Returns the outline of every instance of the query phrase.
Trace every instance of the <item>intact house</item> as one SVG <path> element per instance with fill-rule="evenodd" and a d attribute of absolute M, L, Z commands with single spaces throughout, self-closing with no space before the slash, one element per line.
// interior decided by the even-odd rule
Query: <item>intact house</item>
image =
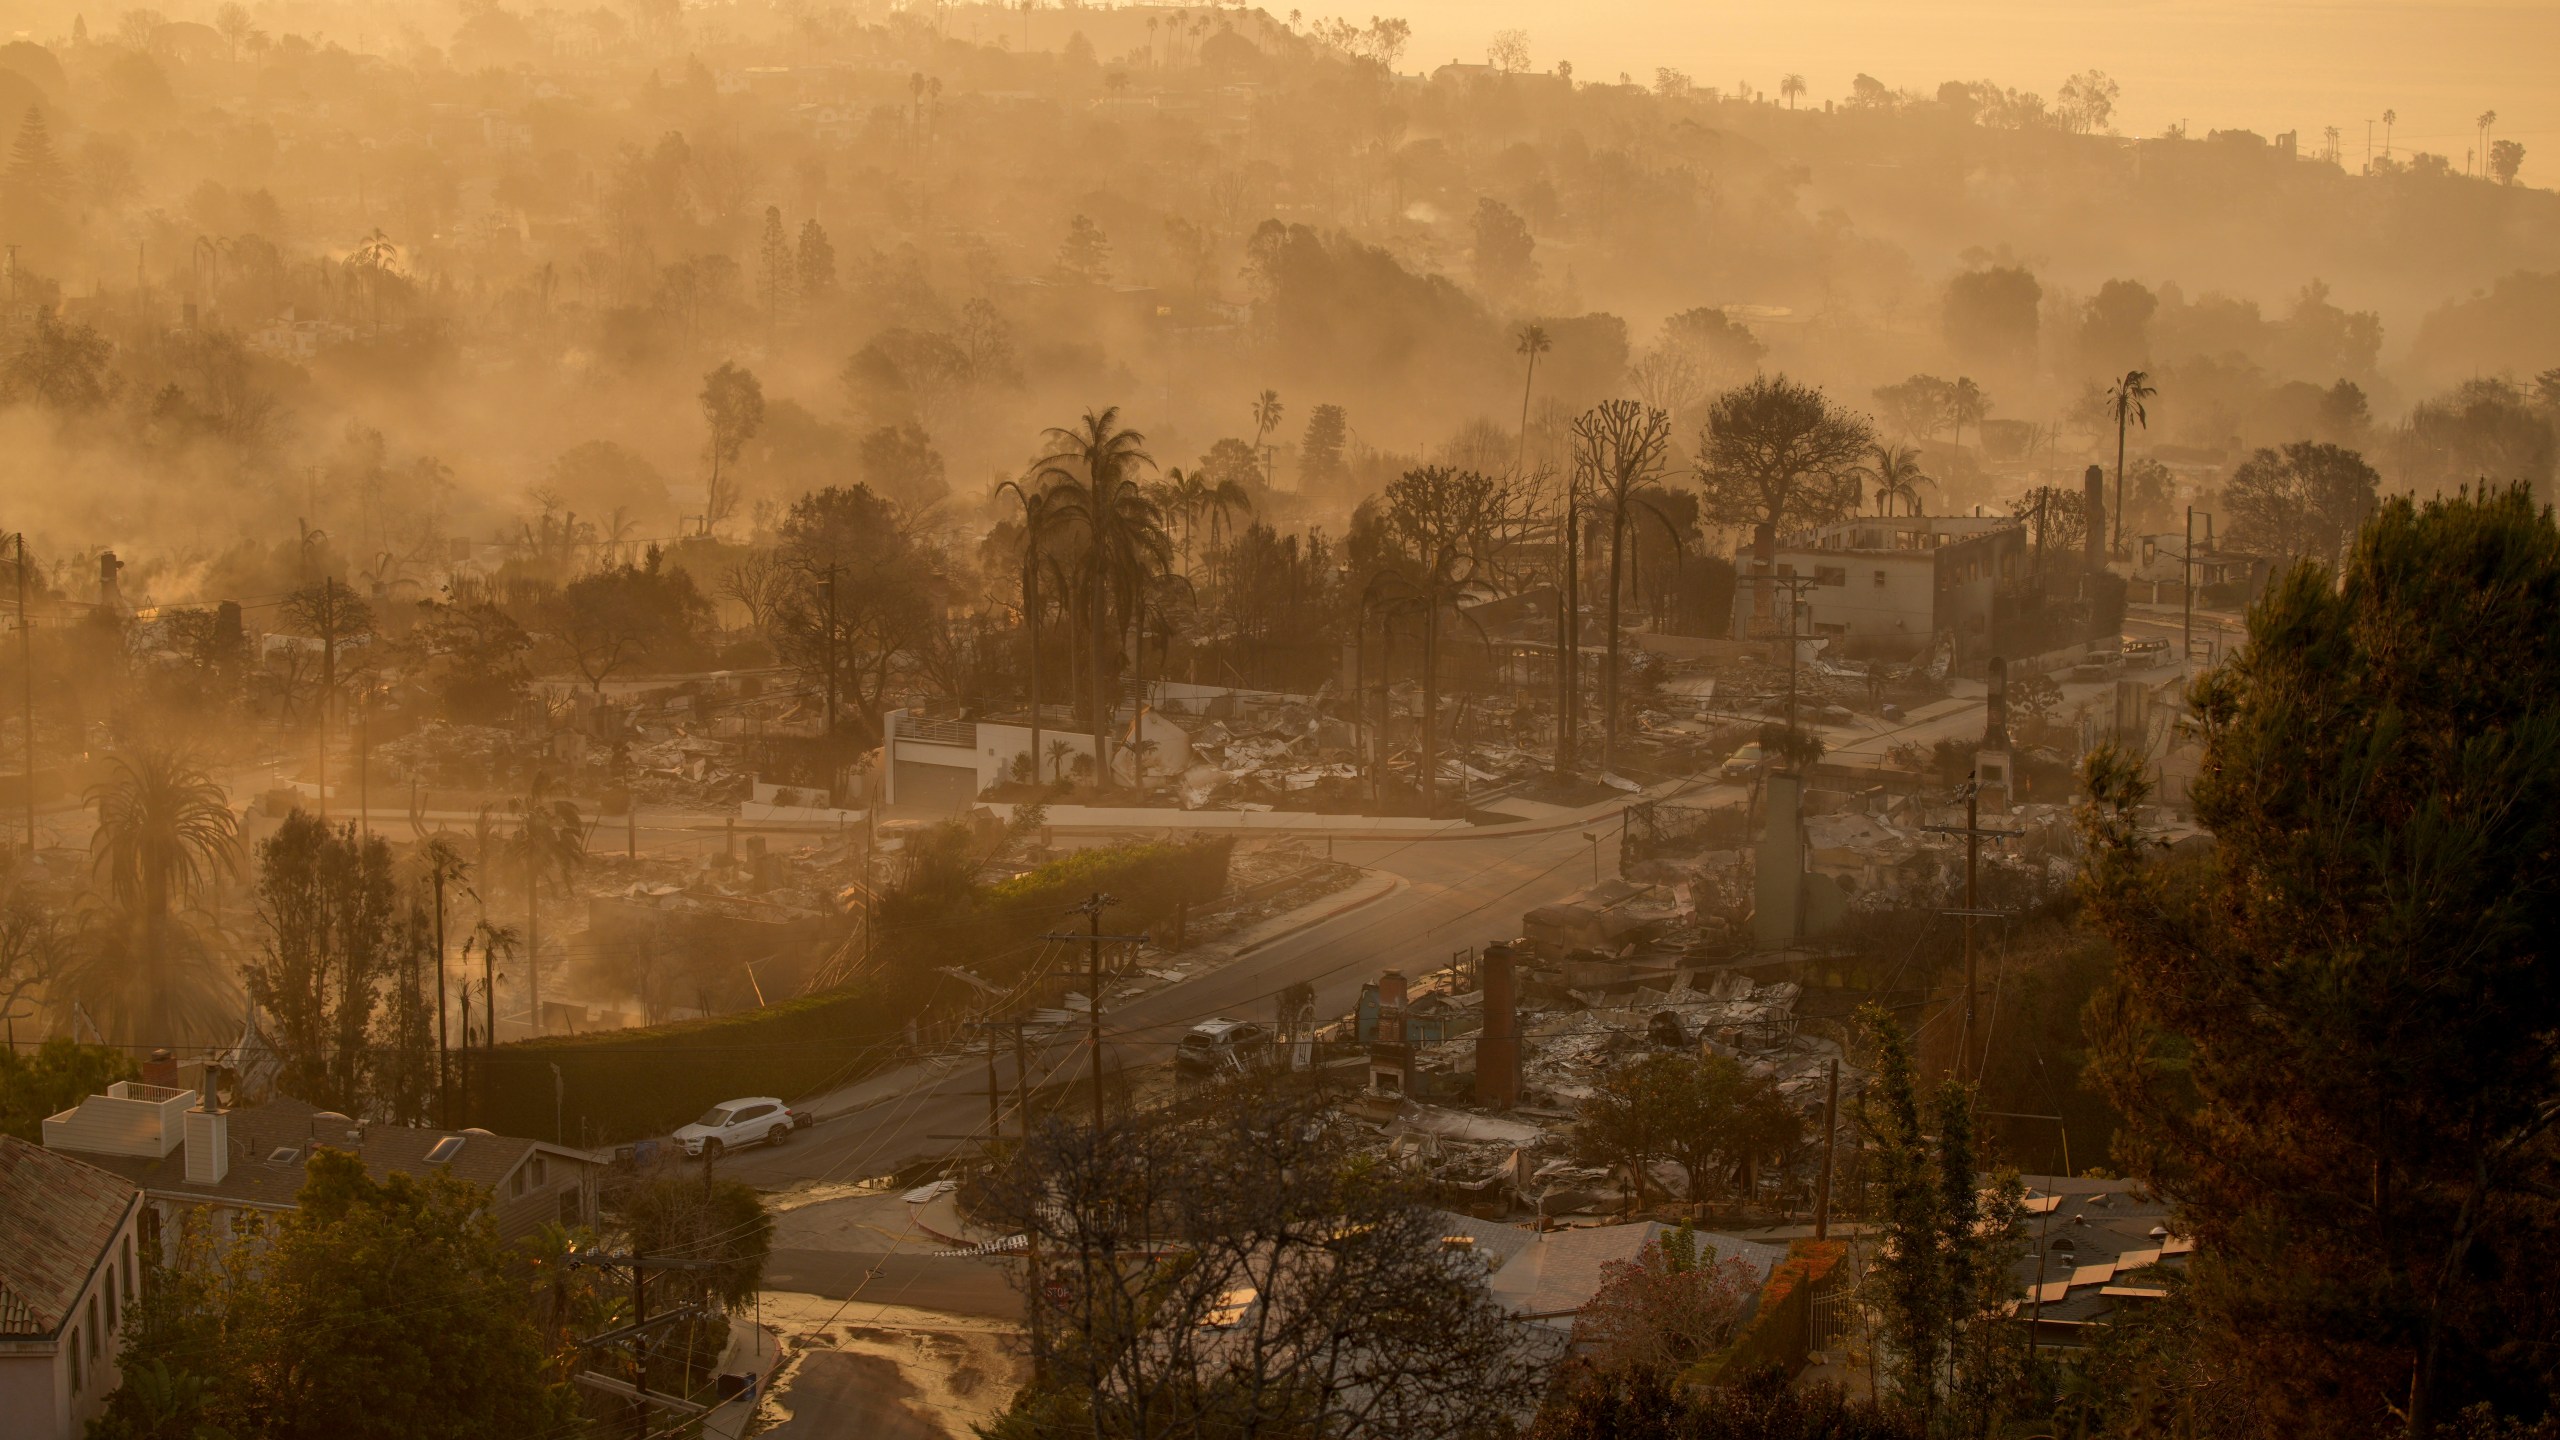
<path fill-rule="evenodd" d="M 295 1211 L 311 1151 L 322 1145 L 356 1154 L 377 1182 L 397 1173 L 420 1178 L 441 1171 L 485 1189 L 501 1238 L 518 1240 L 555 1221 L 564 1225 L 593 1224 L 606 1161 L 595 1154 L 565 1146 L 471 1129 L 458 1131 L 362 1124 L 289 1097 L 229 1110 L 204 1105 L 198 1091 L 121 1081 L 44 1122 L 44 1149 L 86 1162 L 141 1188 L 146 1221 L 155 1234 L 174 1236 L 191 1220 L 216 1244 L 227 1244 L 241 1219 L 252 1214 L 275 1216 Z"/>
<path fill-rule="evenodd" d="M 2028 530 L 2008 516 L 1868 516 L 1840 522 L 1785 538 L 1757 540 L 1737 557 L 1738 593 L 1734 611 L 1734 639 L 1751 640 L 1831 638 L 1837 651 L 1909 660 L 1945 643 L 1957 668 L 1977 667 L 1991 654 L 1995 596 L 2002 584 L 2024 575 L 2030 564 Z"/>
<path fill-rule="evenodd" d="M 1032 735 L 1028 722 L 934 719 L 912 711 L 891 710 L 884 715 L 882 807 L 902 814 L 943 816 L 965 814 L 987 788 L 1014 777 L 1016 759 L 1030 755 Z M 1134 722 L 1124 712 L 1115 716 L 1106 738 L 1113 741 L 1112 773 L 1117 783 L 1164 782 L 1181 775 L 1190 764 L 1190 734 L 1150 705 L 1142 705 Z M 1062 741 L 1068 746 L 1070 770 L 1078 757 L 1090 765 L 1094 742 L 1089 731 L 1075 730 L 1073 721 L 1052 720 L 1044 706 L 1041 749 Z M 1056 778 L 1056 763 L 1045 754 L 1035 758 L 1042 779 Z M 1135 739 L 1153 743 L 1142 757 L 1129 747 Z"/>
<path fill-rule="evenodd" d="M 0 1136 L 0 1440 L 67 1440 L 81 1434 L 119 1383 L 118 1352 L 122 1315 L 138 1295 L 137 1231 L 144 1204 L 140 1188 L 109 1170 L 8 1136 Z"/>

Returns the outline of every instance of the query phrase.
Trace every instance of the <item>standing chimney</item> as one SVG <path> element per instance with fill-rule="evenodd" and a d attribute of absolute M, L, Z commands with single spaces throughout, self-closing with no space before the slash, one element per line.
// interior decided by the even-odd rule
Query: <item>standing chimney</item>
<path fill-rule="evenodd" d="M 1514 954 L 1507 944 L 1486 945 L 1481 953 L 1483 1018 L 1475 1049 L 1475 1096 L 1477 1103 L 1507 1109 L 1518 1102 L 1522 1076 L 1522 1055 L 1517 1028 Z"/>
<path fill-rule="evenodd" d="M 152 1050 L 141 1068 L 142 1081 L 149 1085 L 166 1088 L 178 1088 L 179 1068 L 172 1051 L 166 1047 L 159 1047 Z"/>
<path fill-rule="evenodd" d="M 218 1091 L 223 1074 L 219 1066 L 207 1066 L 198 1105 L 184 1115 L 185 1179 L 190 1184 L 216 1185 L 227 1177 L 230 1156 L 227 1129 L 227 1116 L 222 1110 Z"/>
<path fill-rule="evenodd" d="M 1378 981 L 1379 1001 L 1382 1012 L 1402 1012 L 1408 1006 L 1407 982 L 1399 970 L 1389 970 L 1382 973 Z"/>
<path fill-rule="evenodd" d="M 2084 542 L 2085 556 L 2090 569 L 2102 567 L 2108 548 L 2105 473 L 2102 466 L 2091 464 L 2084 473 L 2084 511 L 2086 523 Z"/>

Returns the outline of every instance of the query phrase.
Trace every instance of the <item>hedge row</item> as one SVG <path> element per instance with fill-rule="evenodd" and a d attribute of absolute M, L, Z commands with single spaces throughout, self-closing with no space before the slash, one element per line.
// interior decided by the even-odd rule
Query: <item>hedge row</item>
<path fill-rule="evenodd" d="M 567 1144 L 601 1144 L 666 1133 L 725 1100 L 752 1093 L 795 1097 L 858 1077 L 892 1053 L 904 1026 L 875 985 L 858 984 L 751 1010 L 658 1026 L 520 1041 L 469 1054 L 466 1069 L 472 1122 L 501 1134 L 543 1138 L 555 1136 L 555 1075 L 558 1068 L 557 1134 Z"/>
<path fill-rule="evenodd" d="M 502 1134 L 547 1138 L 557 1133 L 569 1144 L 614 1142 L 667 1133 L 728 1098 L 764 1094 L 797 1100 L 859 1078 L 895 1056 L 908 1020 L 925 1018 L 931 997 L 951 988 L 934 982 L 935 967 L 963 964 L 1000 983 L 1016 978 L 1046 931 L 1083 927 L 1067 910 L 1098 890 L 1120 901 L 1102 917 L 1106 934 L 1144 930 L 1164 936 L 1180 908 L 1212 901 L 1225 889 L 1231 837 L 1195 842 L 1082 850 L 993 886 L 971 886 L 965 894 L 884 917 L 881 951 L 870 977 L 851 986 L 752 1010 L 659 1026 L 521 1041 L 470 1054 L 466 1061 L 472 1122 Z"/>

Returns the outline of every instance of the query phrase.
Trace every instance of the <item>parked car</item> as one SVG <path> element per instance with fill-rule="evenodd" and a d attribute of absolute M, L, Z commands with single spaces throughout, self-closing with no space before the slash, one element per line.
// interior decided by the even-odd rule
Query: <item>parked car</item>
<path fill-rule="evenodd" d="M 1251 1022 L 1219 1018 L 1196 1024 L 1179 1042 L 1175 1056 L 1178 1068 L 1198 1070 L 1218 1070 L 1252 1068 L 1268 1063 L 1272 1039 L 1267 1028 Z"/>
<path fill-rule="evenodd" d="M 2170 658 L 2171 644 L 2164 638 L 2125 636 L 2120 640 L 2124 663 L 2130 666 L 2146 666 L 2166 663 Z"/>
<path fill-rule="evenodd" d="M 750 1097 L 724 1102 L 710 1110 L 694 1122 L 676 1130 L 673 1137 L 687 1156 L 717 1155 L 724 1150 L 759 1143 L 781 1145 L 805 1118 L 774 1097 Z"/>
<path fill-rule="evenodd" d="M 1724 778 L 1734 780 L 1748 780 L 1762 770 L 1768 761 L 1763 746 L 1757 741 L 1744 744 L 1722 764 L 1721 773 Z"/>

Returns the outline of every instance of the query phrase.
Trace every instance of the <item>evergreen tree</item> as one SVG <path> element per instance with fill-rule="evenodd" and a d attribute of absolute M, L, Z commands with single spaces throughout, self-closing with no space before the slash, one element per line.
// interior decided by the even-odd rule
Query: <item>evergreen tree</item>
<path fill-rule="evenodd" d="M 2523 486 L 2429 502 L 2384 501 L 2337 570 L 2306 561 L 2279 578 L 2251 611 L 2247 646 L 2196 684 L 2189 705 L 2204 744 L 2191 804 L 2214 843 L 2207 855 L 2165 851 L 2138 827 L 2145 762 L 2103 750 L 2089 761 L 2092 910 L 2118 954 L 2116 984 L 2089 1008 L 2094 1071 L 2127 1117 L 2118 1148 L 2143 1180 L 2172 1201 L 2198 1249 L 2191 1288 L 2204 1352 L 2264 1433 L 2425 1435 L 2475 1401 L 2539 1412 L 2560 1378 L 2551 1314 L 2560 1195 L 2560 1000 L 2543 947 L 2560 918 L 2560 721 L 2560 531 Z"/>
<path fill-rule="evenodd" d="M 814 217 L 804 222 L 799 233 L 796 266 L 799 297 L 804 305 L 817 305 L 833 295 L 837 281 L 835 252 L 825 230 Z"/>
<path fill-rule="evenodd" d="M 768 206 L 765 212 L 759 260 L 759 294 L 767 313 L 769 344 L 785 310 L 792 304 L 797 286 L 798 263 L 778 207 Z"/>

